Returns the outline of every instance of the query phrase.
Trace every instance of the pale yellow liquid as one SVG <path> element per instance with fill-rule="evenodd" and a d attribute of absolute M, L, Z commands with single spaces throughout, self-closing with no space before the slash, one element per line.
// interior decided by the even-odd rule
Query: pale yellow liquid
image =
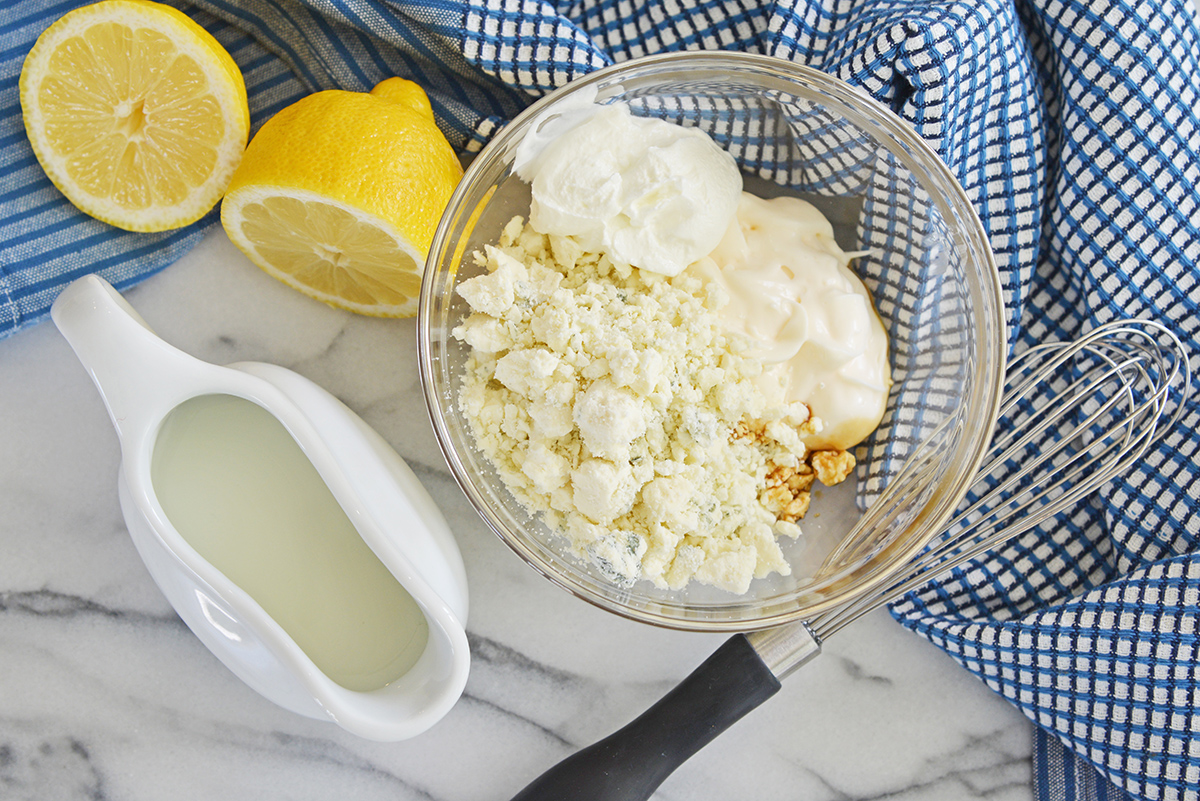
<path fill-rule="evenodd" d="M 379 689 L 406 673 L 422 654 L 428 639 L 428 623 L 417 604 L 368 547 L 298 444 L 275 417 L 251 401 L 227 395 L 208 395 L 186 401 L 169 414 L 156 440 L 152 463 L 152 483 L 169 521 L 198 553 L 254 599 L 329 678 L 350 690 L 367 691 Z"/>

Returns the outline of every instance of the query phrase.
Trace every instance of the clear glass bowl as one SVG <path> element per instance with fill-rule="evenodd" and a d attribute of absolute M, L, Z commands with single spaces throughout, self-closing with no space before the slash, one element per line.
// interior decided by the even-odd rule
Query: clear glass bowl
<path fill-rule="evenodd" d="M 748 631 L 808 617 L 858 596 L 899 571 L 942 526 L 970 486 L 991 435 L 1003 381 L 1005 339 L 1000 283 L 985 233 L 962 189 L 931 149 L 892 113 L 857 89 L 820 72 L 774 58 L 733 53 L 683 52 L 630 61 L 592 74 L 540 100 L 502 130 L 471 164 L 435 232 L 423 281 L 418 322 L 419 363 L 425 397 L 438 441 L 457 481 L 484 521 L 535 570 L 580 597 L 629 618 L 680 629 Z M 624 589 L 609 582 L 589 564 L 568 554 L 565 541 L 518 505 L 475 446 L 456 399 L 468 348 L 450 334 L 468 311 L 454 286 L 480 272 L 469 255 L 494 240 L 511 217 L 529 213 L 529 187 L 512 172 L 514 153 L 521 140 L 569 103 L 592 94 L 599 103 L 626 103 L 636 115 L 659 117 L 704 130 L 738 159 L 749 190 L 762 195 L 793 194 L 815 203 L 831 220 L 843 249 L 871 251 L 854 261 L 889 332 L 894 384 L 882 425 L 860 449 L 857 475 L 837 487 L 816 491 L 799 540 L 782 542 L 793 575 L 756 580 L 741 597 L 695 583 L 680 591 L 659 590 L 646 580 Z"/>

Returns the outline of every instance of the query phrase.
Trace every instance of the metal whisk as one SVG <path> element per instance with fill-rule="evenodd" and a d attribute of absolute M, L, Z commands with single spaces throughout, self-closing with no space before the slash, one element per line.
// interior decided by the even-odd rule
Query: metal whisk
<path fill-rule="evenodd" d="M 891 580 L 809 620 L 733 637 L 664 698 L 623 729 L 564 760 L 526 787 L 513 801 L 555 800 L 630 801 L 648 798 L 673 769 L 780 688 L 779 681 L 820 653 L 821 641 L 871 611 L 1054 517 L 1139 462 L 1181 416 L 1192 380 L 1186 353 L 1178 339 L 1163 325 L 1144 319 L 1103 324 L 1074 342 L 1047 344 L 1026 350 L 1010 362 L 997 435 L 963 509 L 908 566 Z M 826 559 L 826 566 L 845 565 L 887 545 L 876 536 L 870 509 L 848 539 Z M 936 449 L 924 448 L 901 470 L 917 476 L 935 468 Z"/>
<path fill-rule="evenodd" d="M 1183 345 L 1164 325 L 1146 319 L 1105 323 L 1074 342 L 1045 344 L 1022 352 L 1010 362 L 999 417 L 1003 422 L 969 496 L 970 501 L 912 563 L 888 583 L 804 622 L 746 635 L 777 678 L 785 677 L 820 652 L 820 642 L 860 617 L 964 563 L 994 549 L 1065 510 L 1137 464 L 1182 414 L 1192 378 Z M 857 559 L 872 543 L 869 537 L 844 543 L 826 562 Z M 904 469 L 926 470 L 931 456 Z"/>

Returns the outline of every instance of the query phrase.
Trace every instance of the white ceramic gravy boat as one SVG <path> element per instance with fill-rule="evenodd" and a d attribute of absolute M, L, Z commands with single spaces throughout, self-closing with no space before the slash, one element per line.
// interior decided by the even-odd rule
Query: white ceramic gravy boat
<path fill-rule="evenodd" d="M 469 650 L 464 628 L 468 607 L 466 579 L 461 556 L 442 515 L 405 463 L 385 441 L 337 399 L 304 377 L 275 365 L 245 362 L 222 367 L 198 360 L 161 340 L 106 281 L 89 275 L 67 286 L 52 306 L 52 317 L 98 387 L 121 442 L 122 463 L 118 483 L 121 506 L 131 537 L 154 580 L 186 624 L 225 665 L 252 688 L 280 706 L 309 717 L 329 720 L 362 737 L 384 741 L 405 739 L 423 732 L 445 715 L 461 695 L 469 668 Z M 197 553 L 166 517 L 152 481 L 151 464 L 156 437 L 166 416 L 184 401 L 205 395 L 229 395 L 252 401 L 273 415 L 295 439 L 369 548 L 416 602 L 429 624 L 427 646 L 410 670 L 380 689 L 363 692 L 349 690 L 327 677 L 285 631 L 254 599 Z"/>

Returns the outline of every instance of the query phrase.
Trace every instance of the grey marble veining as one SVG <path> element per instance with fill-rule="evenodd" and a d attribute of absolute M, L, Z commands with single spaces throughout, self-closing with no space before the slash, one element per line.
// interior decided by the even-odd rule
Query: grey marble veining
<path fill-rule="evenodd" d="M 126 295 L 162 338 L 200 358 L 220 363 L 254 359 L 282 364 L 312 379 L 340 397 L 399 450 L 445 514 L 464 554 L 470 588 L 472 672 L 463 697 L 447 717 L 423 735 L 402 743 L 374 743 L 278 708 L 237 681 L 182 624 L 150 579 L 125 531 L 116 498 L 117 440 L 91 382 L 51 322 L 0 341 L 0 769 L 0 799 L 119 801 L 209 799 L 506 800 L 549 765 L 625 724 L 666 692 L 720 644 L 722 637 L 660 630 L 601 612 L 538 577 L 485 528 L 448 473 L 429 426 L 416 374 L 414 322 L 365 319 L 330 309 L 288 289 L 251 266 L 218 231 L 178 263 Z M 707 747 L 666 782 L 655 797 L 663 801 L 752 798 L 756 801 L 941 801 L 1030 799 L 1030 727 L 1021 715 L 933 647 L 902 630 L 878 611 L 829 640 L 822 655 L 785 681 L 782 691 Z"/>

